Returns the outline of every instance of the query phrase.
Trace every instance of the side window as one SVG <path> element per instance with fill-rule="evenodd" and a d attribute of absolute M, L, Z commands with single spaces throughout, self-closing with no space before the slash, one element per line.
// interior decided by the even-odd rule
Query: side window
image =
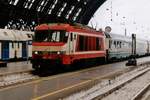
<path fill-rule="evenodd" d="M 116 49 L 116 41 L 114 41 L 114 46 Z"/>
<path fill-rule="evenodd" d="M 55 38 L 56 42 L 58 42 L 60 41 L 60 32 L 56 32 L 56 40 Z"/>
<path fill-rule="evenodd" d="M 52 34 L 52 38 L 51 42 L 55 41 L 56 39 L 56 34 L 57 36 L 56 32 Z"/>
<path fill-rule="evenodd" d="M 18 41 L 18 48 L 20 48 L 20 45 Z"/>
<path fill-rule="evenodd" d="M 66 31 L 63 41 L 66 42 L 68 41 L 68 37 L 69 33 L 67 32 Z"/>
<path fill-rule="evenodd" d="M 120 48 L 122 48 L 122 42 L 120 42 Z"/>
<path fill-rule="evenodd" d="M 12 48 L 14 48 L 14 43 L 12 41 Z"/>
<path fill-rule="evenodd" d="M 119 41 L 117 41 L 117 47 L 119 47 Z"/>

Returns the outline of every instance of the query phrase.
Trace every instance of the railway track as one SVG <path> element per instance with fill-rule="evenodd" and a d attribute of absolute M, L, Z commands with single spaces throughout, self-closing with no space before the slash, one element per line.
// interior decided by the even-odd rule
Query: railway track
<path fill-rule="evenodd" d="M 119 100 L 119 98 L 124 98 L 121 100 L 139 100 L 140 96 L 143 94 L 144 94 L 145 89 L 147 88 L 150 82 L 150 77 L 149 79 L 150 74 L 150 70 L 148 69 L 146 70 L 144 70 L 143 73 L 142 73 L 138 75 L 136 76 L 138 77 L 133 78 L 129 81 L 124 83 L 124 84 L 121 85 L 123 86 L 117 86 L 117 87 L 113 92 L 112 90 L 112 94 L 110 91 L 111 94 L 101 99 L 104 100 L 113 100 L 110 98 L 113 98 L 115 100 Z M 99 100 L 100 96 L 98 96 L 95 98 L 93 99 Z"/>
<path fill-rule="evenodd" d="M 141 97 L 149 87 L 150 82 L 150 78 L 147 77 L 150 76 L 150 69 L 149 65 L 146 66 L 137 70 L 132 71 L 128 73 L 125 73 L 125 75 L 122 75 L 118 77 L 116 77 L 116 79 L 111 80 L 107 79 L 103 80 L 104 81 L 96 85 L 89 89 L 81 91 L 77 93 L 71 95 L 65 98 L 62 99 L 65 100 L 70 100 L 74 98 L 74 99 L 91 100 L 91 99 L 96 100 L 120 100 L 121 97 L 122 99 L 127 100 L 139 100 Z M 141 80 L 145 78 L 143 77 L 146 77 L 145 80 Z M 133 86 L 133 88 L 130 87 Z M 146 84 L 141 84 L 144 83 Z M 143 83 L 140 83 L 141 82 Z M 126 96 L 123 96 L 124 95 Z"/>
<path fill-rule="evenodd" d="M 144 95 L 146 96 L 143 95 L 150 91 L 147 90 L 150 88 L 150 83 L 146 84 L 148 85 L 144 85 L 146 86 L 140 90 L 131 100 L 143 100 L 141 99 L 146 100 L 147 98 L 147 100 L 150 99 L 150 98 L 148 98 L 149 94 L 148 96 Z"/>
<path fill-rule="evenodd" d="M 26 70 L 24 71 L 18 71 L 11 73 L 6 73 L 0 74 L 0 88 L 4 88 L 12 85 L 23 83 L 33 80 L 38 79 L 38 76 L 32 74 L 31 71 L 32 70 Z"/>

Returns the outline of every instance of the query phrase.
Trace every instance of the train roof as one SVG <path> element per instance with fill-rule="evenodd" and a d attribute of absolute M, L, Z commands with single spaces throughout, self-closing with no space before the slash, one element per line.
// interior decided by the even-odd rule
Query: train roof
<path fill-rule="evenodd" d="M 33 34 L 33 32 L 29 32 L 16 30 L 4 29 L 0 29 L 0 40 L 4 40 L 15 41 L 21 41 L 32 40 L 32 38 L 29 38 L 27 34 Z"/>
<path fill-rule="evenodd" d="M 88 26 L 76 23 L 74 24 L 59 23 L 51 23 L 49 24 L 42 24 L 36 27 L 35 30 L 63 30 L 71 32 L 77 32 L 88 33 L 95 34 L 99 34 L 103 35 L 103 32 L 98 31 Z"/>
<path fill-rule="evenodd" d="M 106 39 L 107 38 L 112 38 L 116 40 L 121 40 L 128 41 L 132 41 L 131 37 L 118 34 L 111 33 L 107 33 L 105 32 Z"/>
<path fill-rule="evenodd" d="M 132 37 L 122 35 L 113 33 L 108 33 L 104 32 L 107 39 L 108 38 L 112 38 L 116 40 L 128 41 L 132 41 Z M 146 40 L 136 37 L 136 40 L 139 42 L 144 42 L 149 40 Z"/>

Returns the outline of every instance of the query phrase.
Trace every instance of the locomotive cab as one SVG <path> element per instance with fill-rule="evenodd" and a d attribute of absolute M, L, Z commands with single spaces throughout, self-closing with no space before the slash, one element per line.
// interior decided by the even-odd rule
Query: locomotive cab
<path fill-rule="evenodd" d="M 72 38 L 73 33 L 66 30 L 65 30 L 64 26 L 58 27 L 57 28 L 52 26 L 48 26 L 48 28 L 41 29 L 41 27 L 37 27 L 35 33 L 35 35 L 33 41 L 32 58 L 32 60 L 33 68 L 38 69 L 36 68 L 44 67 L 52 65 L 63 64 L 69 64 L 71 63 L 68 56 L 67 56 L 72 50 L 72 45 L 71 45 L 73 37 Z"/>

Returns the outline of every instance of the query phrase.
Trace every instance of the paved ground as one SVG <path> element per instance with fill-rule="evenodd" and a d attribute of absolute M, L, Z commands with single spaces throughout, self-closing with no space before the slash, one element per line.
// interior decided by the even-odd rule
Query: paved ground
<path fill-rule="evenodd" d="M 21 71 L 32 70 L 32 67 L 30 62 L 28 61 L 29 62 L 25 61 L 21 61 L 23 62 L 15 62 L 7 63 L 7 67 L 1 67 L 0 70 L 0 75 L 4 74 L 5 73 L 11 73 Z"/>
<path fill-rule="evenodd" d="M 0 89 L 0 100 L 30 100 L 34 98 L 36 99 L 49 100 L 48 96 L 50 95 L 48 94 L 52 94 L 55 92 L 60 90 L 61 89 L 68 88 L 68 86 L 71 86 L 78 83 L 84 82 L 85 80 L 89 80 L 94 77 L 102 76 L 112 72 L 119 71 L 123 70 L 127 68 L 127 66 L 125 66 L 126 61 L 122 62 L 112 64 L 104 65 L 97 67 L 97 69 L 94 68 L 92 69 L 97 71 L 87 71 L 87 70 L 75 72 L 74 73 L 70 73 L 61 75 L 57 75 L 45 78 L 43 78 L 39 80 L 23 84 L 22 84 L 15 86 L 9 87 L 4 89 Z M 8 68 L 10 69 L 4 68 L 0 69 L 0 72 L 10 71 L 16 71 L 16 69 L 20 69 L 19 70 L 23 68 L 27 69 L 29 68 L 30 70 L 31 66 L 31 65 L 26 63 L 26 62 L 19 62 L 17 63 L 10 63 L 10 68 L 8 64 Z M 146 57 L 148 58 L 141 58 L 137 61 L 143 61 L 147 60 L 148 62 L 150 59 L 150 57 Z M 1 71 L 2 70 L 4 71 Z"/>

